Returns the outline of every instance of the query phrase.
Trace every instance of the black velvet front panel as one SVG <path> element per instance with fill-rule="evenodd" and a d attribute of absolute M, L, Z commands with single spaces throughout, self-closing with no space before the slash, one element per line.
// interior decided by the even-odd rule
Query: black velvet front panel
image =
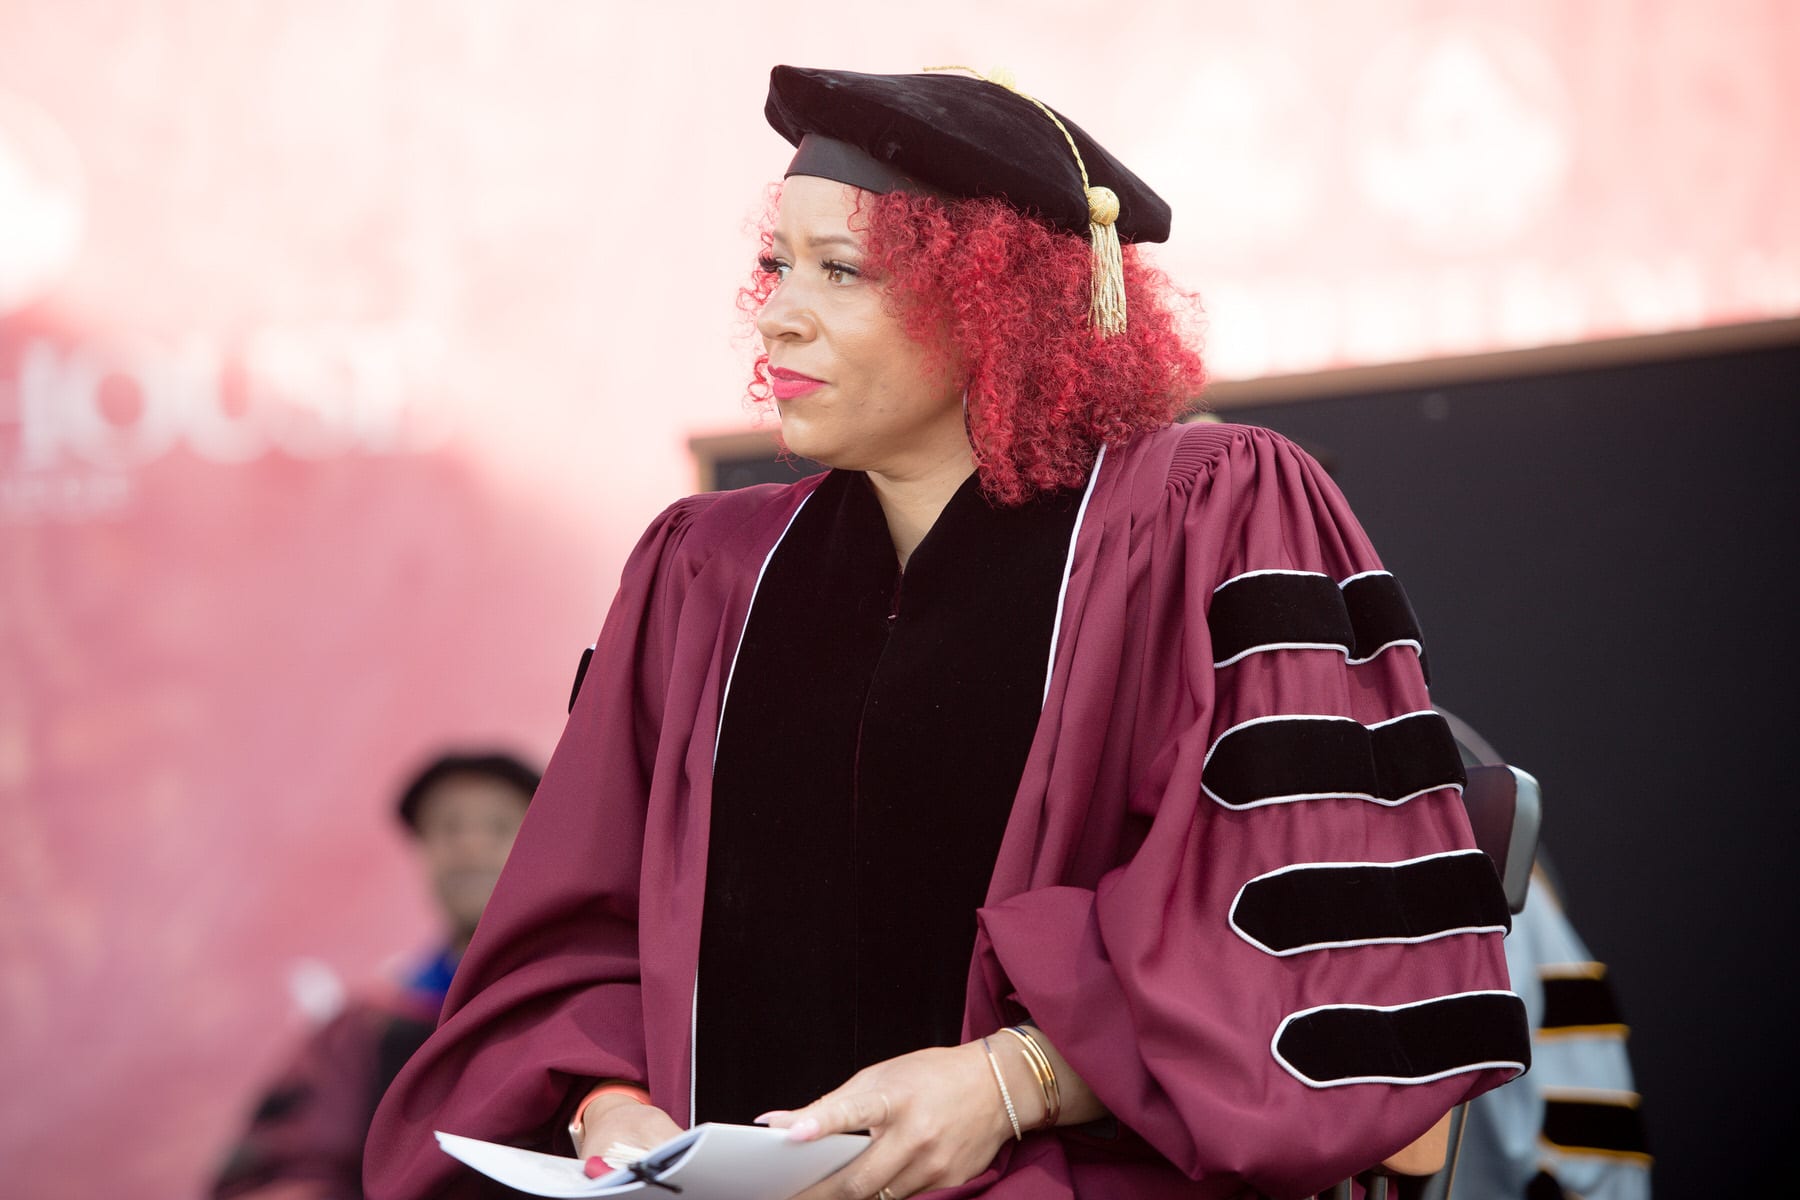
<path fill-rule="evenodd" d="M 873 1062 L 920 1048 L 958 1042 L 975 922 L 1041 707 L 1055 607 L 1079 497 L 1062 493 L 1016 510 L 989 508 L 972 478 L 951 501 L 901 576 L 879 501 L 862 475 L 833 472 L 804 507 L 768 565 L 750 616 L 726 702 L 716 766 L 697 1014 L 696 1119 L 744 1122 L 767 1108 L 803 1105 Z"/>

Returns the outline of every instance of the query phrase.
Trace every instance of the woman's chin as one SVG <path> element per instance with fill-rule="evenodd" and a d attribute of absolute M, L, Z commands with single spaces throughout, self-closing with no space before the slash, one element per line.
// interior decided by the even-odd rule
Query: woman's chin
<path fill-rule="evenodd" d="M 788 452 L 797 457 L 807 459 L 829 467 L 838 465 L 832 461 L 833 456 L 829 443 L 803 422 L 784 420 L 781 429 L 781 439 Z"/>

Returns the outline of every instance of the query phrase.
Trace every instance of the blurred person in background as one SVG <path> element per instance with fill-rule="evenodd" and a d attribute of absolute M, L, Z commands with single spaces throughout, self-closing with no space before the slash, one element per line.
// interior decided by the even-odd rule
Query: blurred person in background
<path fill-rule="evenodd" d="M 264 1095 L 214 1185 L 213 1197 L 295 1200 L 360 1200 L 363 1146 L 376 1105 L 398 1071 L 434 1029 L 450 982 L 500 875 L 539 780 L 539 773 L 516 756 L 501 752 L 445 753 L 424 766 L 401 793 L 396 815 L 410 832 L 445 927 L 444 941 L 404 979 L 383 993 L 354 999 L 305 1041 Z"/>
<path fill-rule="evenodd" d="M 870 1147 L 803 1200 L 901 1200 L 926 1190 L 1013 1198 L 1303 1196 L 1413 1144 L 1460 1101 L 1509 1080 L 1529 1058 L 1522 1003 L 1506 989 L 1504 891 L 1469 833 L 1454 739 L 1428 704 L 1417 621 L 1337 490 L 1305 453 L 1266 429 L 1181 423 L 1204 374 L 1178 292 L 1136 250 L 1169 234 L 1169 206 L 1086 133 L 1000 77 L 868 74 L 784 67 L 773 70 L 764 114 L 795 148 L 744 304 L 765 347 L 752 393 L 778 407 L 787 448 L 833 470 L 798 483 L 689 497 L 664 511 L 634 549 L 530 818 L 433 1036 L 390 1088 L 370 1134 L 365 1185 L 380 1200 L 475 1196 L 486 1182 L 438 1149 L 434 1129 L 568 1156 L 654 1146 L 693 1122 L 768 1123 L 794 1141 L 867 1129 Z"/>
<path fill-rule="evenodd" d="M 1559 889 L 1541 847 L 1526 902 L 1505 945 L 1513 987 L 1525 1002 L 1534 1039 L 1532 1072 L 1513 1084 L 1480 1097 L 1469 1107 L 1454 1181 L 1457 1200 L 1648 1200 L 1651 1194 L 1651 1155 L 1627 1046 L 1628 1030 L 1605 964 L 1594 957 L 1566 914 Z"/>
<path fill-rule="evenodd" d="M 1511 985 L 1523 1001 L 1533 1037 L 1532 1071 L 1507 1086 L 1484 1094 L 1468 1106 L 1450 1190 L 1458 1200 L 1649 1200 L 1651 1159 L 1626 1044 L 1628 1033 L 1604 963 L 1595 960 L 1563 907 L 1562 890 L 1542 842 L 1536 843 L 1528 889 L 1505 945 Z M 1467 766 L 1504 764 L 1507 760 L 1468 722 L 1440 707 Z"/>

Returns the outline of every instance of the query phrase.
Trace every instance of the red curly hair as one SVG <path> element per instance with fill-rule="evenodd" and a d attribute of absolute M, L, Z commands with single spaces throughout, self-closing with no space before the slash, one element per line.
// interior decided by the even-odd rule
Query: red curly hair
<path fill-rule="evenodd" d="M 1104 339 L 1090 328 L 1091 250 L 1087 239 L 1056 230 L 995 199 L 944 200 L 903 192 L 862 195 L 852 226 L 864 241 L 864 271 L 882 282 L 888 302 L 910 336 L 927 346 L 945 343 L 966 372 L 968 430 L 984 492 L 999 505 L 1017 505 L 1039 492 L 1082 485 L 1102 444 L 1119 444 L 1141 432 L 1166 425 L 1196 405 L 1205 374 L 1199 351 L 1184 327 L 1198 302 L 1140 259 L 1135 246 L 1123 246 L 1128 319 L 1126 332 Z M 739 307 L 752 318 L 773 291 L 775 276 L 759 271 L 740 292 Z M 756 358 L 750 396 L 760 404 L 772 403 L 765 352 Z M 765 254 L 772 245 L 775 187 L 759 234 Z"/>

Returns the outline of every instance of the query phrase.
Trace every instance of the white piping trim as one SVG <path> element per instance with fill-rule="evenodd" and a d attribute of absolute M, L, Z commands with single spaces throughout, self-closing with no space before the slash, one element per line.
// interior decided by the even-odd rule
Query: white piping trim
<path fill-rule="evenodd" d="M 691 1002 L 690 1021 L 690 1073 L 688 1127 L 692 1127 L 697 1104 L 697 1028 L 698 1006 L 698 977 L 696 972 Z"/>
<path fill-rule="evenodd" d="M 759 569 L 732 658 L 720 704 L 720 712 L 712 761 L 715 770 L 731 686 L 755 601 L 768 566 L 797 518 L 816 493 L 816 488 L 802 499 L 765 557 Z M 690 1013 L 689 1110 L 689 1126 L 693 1124 L 697 1090 L 697 1046 L 698 978 L 696 966 Z"/>
<path fill-rule="evenodd" d="M 1257 653 L 1280 650 L 1305 650 L 1310 649 L 1335 651 L 1343 655 L 1347 662 L 1352 662 L 1349 658 L 1349 648 L 1341 643 L 1334 642 L 1324 643 L 1302 642 L 1275 642 L 1253 645 L 1226 659 L 1216 660 L 1213 664 L 1215 669 L 1227 667 Z"/>
<path fill-rule="evenodd" d="M 1342 721 L 1360 725 L 1354 718 L 1327 714 L 1280 714 L 1250 719 L 1233 726 L 1221 733 L 1208 750 L 1202 764 L 1202 792 L 1218 804 L 1231 811 L 1243 811 L 1272 805 L 1324 799 L 1351 799 L 1364 801 L 1384 807 L 1396 808 L 1422 795 L 1447 788 L 1461 796 L 1463 785 L 1455 782 L 1433 785 L 1393 799 L 1349 791 L 1334 791 L 1273 796 L 1242 804 L 1228 803 L 1208 787 L 1204 780 L 1205 769 L 1219 746 L 1227 737 L 1250 726 L 1279 721 L 1302 721 L 1313 720 Z M 1370 731 L 1404 720 L 1426 715 L 1436 716 L 1435 711 L 1429 709 L 1406 713 L 1361 727 Z"/>
<path fill-rule="evenodd" d="M 1271 1054 L 1280 1066 L 1297 1080 L 1309 1087 L 1320 1089 L 1364 1083 L 1381 1083 L 1403 1085 L 1415 1085 L 1429 1083 L 1456 1075 L 1489 1069 L 1509 1068 L 1522 1073 L 1526 1064 L 1515 1060 L 1496 1060 L 1471 1063 L 1422 1076 L 1364 1076 L 1325 1081 L 1315 1080 L 1306 1075 L 1282 1056 L 1278 1049 L 1279 1039 L 1290 1023 L 1317 1012 L 1335 1010 L 1354 1010 L 1390 1012 L 1471 996 L 1500 995 L 1518 998 L 1515 993 L 1504 989 L 1485 989 L 1443 995 L 1399 1005 L 1386 1006 L 1355 1004 L 1335 1004 L 1321 1005 L 1291 1013 L 1279 1024 L 1270 1042 Z"/>
<path fill-rule="evenodd" d="M 1229 578 L 1213 589 L 1214 595 L 1228 586 L 1243 579 L 1271 575 L 1306 576 L 1326 579 L 1330 577 L 1321 572 L 1293 569 L 1268 568 L 1246 571 Z"/>
<path fill-rule="evenodd" d="M 1291 864 L 1253 877 L 1240 887 L 1228 911 L 1228 923 L 1234 933 L 1255 948 L 1275 957 L 1288 957 L 1320 949 L 1347 948 L 1383 944 L 1417 944 L 1465 933 L 1506 933 L 1505 925 L 1465 926 L 1440 930 L 1414 937 L 1382 937 L 1310 943 L 1284 950 L 1276 950 L 1257 939 L 1236 922 L 1238 906 L 1249 886 L 1260 881 L 1295 871 L 1366 867 L 1399 868 L 1435 859 L 1484 855 L 1478 848 L 1435 853 L 1391 862 L 1315 862 Z"/>
<path fill-rule="evenodd" d="M 1366 728 L 1372 730 L 1413 718 L 1427 716 L 1442 720 L 1441 715 L 1434 710 L 1429 708 L 1424 710 L 1416 710 L 1398 715 L 1367 725 Z"/>
<path fill-rule="evenodd" d="M 1418 656 L 1423 657 L 1422 644 L 1416 639 L 1395 639 L 1382 644 L 1365 657 L 1352 657 L 1351 648 L 1341 643 L 1318 643 L 1294 642 L 1266 643 L 1252 646 L 1224 660 L 1216 660 L 1213 665 L 1216 669 L 1230 666 L 1256 653 L 1279 650 L 1309 649 L 1332 650 L 1343 655 L 1348 666 L 1360 666 L 1372 662 L 1388 649 L 1399 647 L 1410 647 Z"/>
<path fill-rule="evenodd" d="M 1367 656 L 1360 658 L 1352 657 L 1346 650 L 1346 661 L 1348 665 L 1354 666 L 1363 665 L 1373 661 L 1388 649 L 1402 646 L 1411 648 L 1419 657 L 1423 658 L 1423 651 L 1422 644 L 1416 639 L 1406 638 L 1390 640 L 1378 647 Z"/>
<path fill-rule="evenodd" d="M 1215 739 L 1203 760 L 1202 769 L 1209 765 L 1211 760 L 1220 744 L 1228 737 L 1241 730 L 1262 724 L 1284 721 L 1311 720 L 1337 721 L 1361 725 L 1353 717 L 1330 714 L 1274 714 L 1249 719 L 1229 727 Z"/>
<path fill-rule="evenodd" d="M 1338 582 L 1340 590 L 1349 584 L 1363 578 L 1375 576 L 1391 576 L 1392 573 L 1384 569 L 1372 569 L 1353 574 Z"/>
<path fill-rule="evenodd" d="M 1070 536 L 1069 547 L 1059 589 L 1040 710 L 1047 701 L 1054 673 L 1067 593 L 1077 546 L 1084 522 L 1086 512 L 1103 464 L 1107 447 L 1102 443 L 1075 518 L 1074 529 Z"/>

